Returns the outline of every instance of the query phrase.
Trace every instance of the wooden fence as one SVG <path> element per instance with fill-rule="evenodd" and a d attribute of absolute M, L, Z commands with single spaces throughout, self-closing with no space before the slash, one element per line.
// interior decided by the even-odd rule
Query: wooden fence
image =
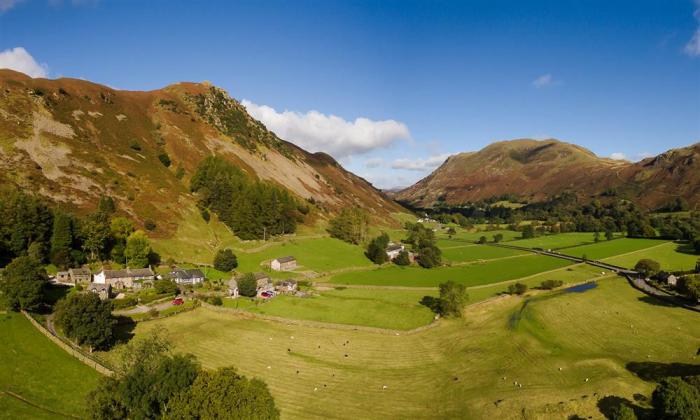
<path fill-rule="evenodd" d="M 108 368 L 87 354 L 67 343 L 47 329 L 37 321 L 28 313 L 22 309 L 22 314 L 26 317 L 35 328 L 62 349 L 86 365 L 94 369 L 103 375 L 112 376 L 115 372 Z"/>

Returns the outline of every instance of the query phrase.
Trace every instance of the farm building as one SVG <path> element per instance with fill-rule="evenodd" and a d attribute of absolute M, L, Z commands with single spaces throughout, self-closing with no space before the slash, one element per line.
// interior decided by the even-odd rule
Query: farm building
<path fill-rule="evenodd" d="M 111 291 L 111 284 L 106 284 L 92 283 L 88 286 L 87 290 L 98 295 L 101 300 L 106 300 L 110 297 Z"/>
<path fill-rule="evenodd" d="M 275 288 L 278 293 L 294 293 L 297 289 L 298 286 L 296 281 L 292 280 L 284 280 L 286 281 L 281 281 L 276 284 Z"/>
<path fill-rule="evenodd" d="M 56 275 L 56 281 L 60 283 L 69 283 L 70 281 L 70 275 L 68 271 L 58 271 Z"/>
<path fill-rule="evenodd" d="M 94 283 L 101 284 L 108 284 L 116 289 L 133 288 L 137 282 L 136 288 L 142 288 L 144 280 L 154 281 L 154 273 L 150 268 L 134 269 L 127 268 L 123 270 L 102 270 L 94 276 Z"/>
<path fill-rule="evenodd" d="M 386 249 L 386 253 L 389 259 L 392 260 L 398 256 L 400 252 L 404 250 L 404 246 L 400 244 L 398 244 L 390 243 Z"/>
<path fill-rule="evenodd" d="M 676 286 L 677 284 L 677 277 L 674 275 L 672 274 L 667 277 L 666 282 L 669 286 Z"/>
<path fill-rule="evenodd" d="M 170 272 L 170 278 L 178 284 L 199 284 L 203 282 L 205 277 L 202 271 L 198 269 L 177 269 Z"/>
<path fill-rule="evenodd" d="M 90 270 L 86 268 L 72 268 L 68 270 L 71 282 L 75 284 L 86 284 L 90 283 L 92 279 L 92 275 Z"/>
<path fill-rule="evenodd" d="M 270 278 L 266 274 L 262 273 L 255 273 L 256 277 L 257 289 L 257 297 L 261 297 L 262 293 L 266 292 L 270 292 L 274 291 L 273 283 Z"/>
<path fill-rule="evenodd" d="M 270 264 L 271 269 L 278 271 L 289 271 L 294 270 L 297 266 L 297 261 L 295 257 L 291 256 L 287 256 L 272 260 Z"/>
<path fill-rule="evenodd" d="M 236 279 L 233 279 L 229 280 L 228 285 L 229 296 L 233 298 L 238 298 L 239 296 L 238 283 Z"/>

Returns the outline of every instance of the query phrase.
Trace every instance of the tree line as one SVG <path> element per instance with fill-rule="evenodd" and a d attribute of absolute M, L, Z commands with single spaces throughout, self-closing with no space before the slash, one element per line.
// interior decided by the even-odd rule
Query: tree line
<path fill-rule="evenodd" d="M 42 263 L 51 263 L 62 269 L 92 261 L 110 260 L 136 268 L 140 268 L 159 262 L 159 257 L 151 248 L 145 232 L 136 229 L 134 223 L 127 218 L 115 215 L 116 205 L 113 199 L 107 196 L 101 197 L 96 211 L 81 218 L 57 208 L 51 208 L 43 200 L 15 189 L 9 189 L 0 194 L 0 266 L 4 266 L 18 256 L 29 256 Z"/>
<path fill-rule="evenodd" d="M 200 207 L 214 212 L 227 225 L 231 228 L 238 237 L 245 240 L 260 239 L 274 235 L 294 233 L 297 225 L 308 211 L 308 207 L 302 205 L 285 189 L 271 183 L 252 179 L 240 169 L 220 157 L 210 156 L 201 162 L 191 180 L 190 190 L 198 194 Z"/>

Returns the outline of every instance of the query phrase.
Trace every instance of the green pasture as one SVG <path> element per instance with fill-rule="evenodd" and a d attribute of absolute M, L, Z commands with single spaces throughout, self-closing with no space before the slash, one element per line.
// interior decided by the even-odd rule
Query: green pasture
<path fill-rule="evenodd" d="M 344 268 L 357 267 L 368 267 L 373 264 L 365 257 L 363 248 L 330 237 L 293 239 L 283 243 L 276 243 L 258 252 L 252 253 L 241 252 L 237 253 L 239 264 L 237 271 L 244 272 L 262 271 L 268 264 L 260 265 L 266 263 L 275 258 L 291 255 L 296 258 L 299 266 L 298 271 L 312 270 L 318 272 L 325 272 Z"/>
<path fill-rule="evenodd" d="M 466 245 L 459 247 L 454 247 L 446 248 L 442 251 L 442 255 L 445 260 L 453 262 L 465 262 L 503 258 L 526 254 L 526 251 L 522 251 L 485 245 L 477 245 Z"/>
<path fill-rule="evenodd" d="M 528 254 L 500 261 L 493 261 L 477 262 L 472 264 L 449 267 L 445 266 L 431 269 L 425 269 L 415 266 L 404 267 L 392 266 L 387 266 L 371 270 L 341 273 L 330 278 L 328 282 L 339 284 L 375 285 L 384 286 L 437 287 L 440 283 L 450 280 L 470 286 L 474 286 L 493 283 L 520 278 L 546 271 L 560 268 L 572 264 L 568 261 L 550 257 Z"/>
<path fill-rule="evenodd" d="M 597 260 L 614 256 L 633 252 L 664 244 L 666 241 L 654 239 L 626 238 L 622 238 L 609 241 L 604 240 L 598 243 L 568 248 L 561 251 L 564 254 L 579 257 L 585 256 L 591 260 Z"/>
<path fill-rule="evenodd" d="M 16 313 L 0 313 L 0 389 L 0 418 L 14 419 L 29 418 L 60 418 L 64 415 L 73 416 L 84 416 L 85 400 L 88 392 L 94 388 L 100 375 L 94 370 L 80 362 L 61 349 L 35 329 L 23 315 Z M 6 392 L 11 392 L 42 408 L 38 408 L 11 396 Z"/>
<path fill-rule="evenodd" d="M 700 335 L 700 318 L 697 313 L 661 304 L 633 289 L 621 277 L 599 281 L 598 288 L 582 293 L 539 294 L 532 298 L 507 297 L 467 308 L 463 319 L 441 321 L 434 327 L 412 334 L 387 334 L 360 330 L 326 328 L 262 320 L 200 308 L 177 316 L 138 324 L 135 330 L 136 340 L 153 330 L 164 331 L 178 350 L 194 354 L 207 369 L 233 365 L 243 374 L 262 378 L 268 385 L 284 418 L 569 418 L 573 416 L 602 418 L 598 403 L 604 396 L 616 396 L 633 402 L 635 393 L 649 396 L 655 384 L 640 379 L 639 374 L 669 371 L 672 363 L 698 366 L 695 356 Z M 118 356 L 121 346 L 102 357 L 110 360 Z"/>
<path fill-rule="evenodd" d="M 641 259 L 648 258 L 659 262 L 663 270 L 669 271 L 684 270 L 682 271 L 694 269 L 696 262 L 700 259 L 700 255 L 693 253 L 687 245 L 670 242 L 666 242 L 661 245 L 648 249 L 644 249 L 624 255 L 607 258 L 603 260 L 608 263 L 631 268 Z"/>
<path fill-rule="evenodd" d="M 531 248 L 554 249 L 560 249 L 594 243 L 594 233 L 586 232 L 573 232 L 569 233 L 565 233 L 541 236 L 535 238 L 525 239 L 520 239 L 512 243 L 514 245 Z M 604 239 L 604 235 L 602 232 L 600 237 Z"/>
<path fill-rule="evenodd" d="M 358 325 L 381 328 L 406 330 L 429 324 L 434 316 L 431 310 L 419 303 L 425 295 L 436 296 L 437 291 L 358 289 L 347 288 L 347 289 L 320 291 L 317 296 L 303 298 L 283 295 L 277 296 L 269 300 L 254 300 L 243 298 L 224 300 L 224 306 L 272 316 L 332 323 Z"/>
<path fill-rule="evenodd" d="M 461 246 L 474 243 L 479 240 L 481 236 L 485 236 L 489 242 L 493 242 L 493 236 L 499 233 L 503 235 L 503 241 L 508 241 L 520 238 L 521 234 L 522 233 L 509 230 L 481 231 L 483 230 L 467 230 L 457 227 L 456 232 L 450 239 L 445 230 L 440 231 L 436 233 L 437 245 L 444 250 L 450 247 Z"/>

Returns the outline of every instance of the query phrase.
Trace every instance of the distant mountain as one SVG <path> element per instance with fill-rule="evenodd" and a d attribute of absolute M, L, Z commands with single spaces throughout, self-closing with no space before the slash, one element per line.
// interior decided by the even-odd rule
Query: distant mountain
<path fill-rule="evenodd" d="M 331 157 L 322 153 L 313 154 L 279 138 L 247 113 L 243 106 L 220 89 L 205 83 L 179 83 L 154 91 L 123 91 L 78 79 L 34 79 L 14 71 L 0 69 L 0 185 L 13 185 L 41 195 L 67 209 L 82 212 L 94 210 L 102 194 L 115 197 L 121 210 L 142 222 L 147 219 L 157 220 L 159 228 L 156 234 L 168 235 L 173 233 L 182 219 L 185 209 L 193 207 L 196 200 L 189 192 L 189 179 L 205 156 L 219 155 L 240 168 L 253 179 L 267 180 L 286 188 L 302 202 L 309 201 L 318 209 L 307 217 L 308 224 L 331 216 L 344 207 L 356 205 L 367 209 L 377 221 L 388 221 L 391 213 L 404 210 L 363 179 L 345 170 Z"/>
<path fill-rule="evenodd" d="M 700 204 L 700 143 L 684 148 L 671 150 L 658 156 L 635 163 L 601 158 L 585 148 L 553 139 L 543 140 L 520 139 L 494 143 L 477 152 L 461 153 L 450 157 L 431 174 L 414 185 L 395 194 L 396 199 L 417 207 L 430 207 L 439 202 L 456 205 L 509 194 L 531 201 L 541 201 L 564 192 L 572 192 L 583 198 L 593 198 L 612 194 L 632 200 L 648 208 L 655 208 L 663 205 L 677 197 L 683 198 L 693 205 Z"/>

